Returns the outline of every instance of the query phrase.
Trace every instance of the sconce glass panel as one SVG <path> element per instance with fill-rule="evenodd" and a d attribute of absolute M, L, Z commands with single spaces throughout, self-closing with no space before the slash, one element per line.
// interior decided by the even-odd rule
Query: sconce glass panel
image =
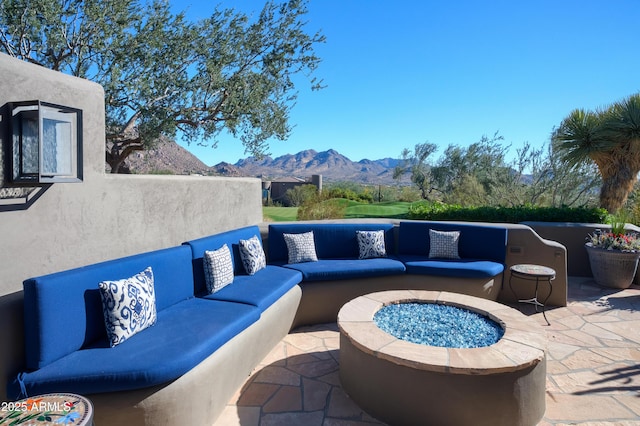
<path fill-rule="evenodd" d="M 82 112 L 78 109 L 37 101 L 10 103 L 12 131 L 12 182 L 17 183 L 39 183 L 78 182 L 82 180 L 82 126 Z"/>

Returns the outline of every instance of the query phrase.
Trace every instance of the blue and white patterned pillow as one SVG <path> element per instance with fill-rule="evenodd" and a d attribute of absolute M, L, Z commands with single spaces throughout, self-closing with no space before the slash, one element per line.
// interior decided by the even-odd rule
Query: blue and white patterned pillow
<path fill-rule="evenodd" d="M 310 232 L 295 234 L 290 234 L 284 233 L 283 236 L 288 249 L 288 263 L 290 264 L 306 262 L 313 262 L 318 261 L 316 251 L 313 231 L 308 231 Z"/>
<path fill-rule="evenodd" d="M 244 268 L 247 274 L 253 275 L 260 270 L 266 267 L 266 260 L 264 251 L 260 239 L 255 235 L 247 240 L 239 240 L 239 251 Z"/>
<path fill-rule="evenodd" d="M 135 334 L 155 324 L 157 316 L 156 311 L 156 304 L 154 288 L 154 276 L 150 266 L 143 271 L 129 278 L 115 281 L 102 281 L 99 285 L 106 328 L 111 347 L 117 346 Z"/>
<path fill-rule="evenodd" d="M 359 259 L 363 259 L 385 257 L 387 256 L 386 251 L 384 234 L 384 230 L 378 230 L 374 231 L 356 231 L 359 248 Z"/>
<path fill-rule="evenodd" d="M 227 285 L 232 283 L 234 279 L 234 269 L 231 254 L 226 243 L 222 247 L 216 250 L 204 252 L 203 261 L 205 280 L 208 292 L 210 294 L 214 293 Z"/>
<path fill-rule="evenodd" d="M 438 231 L 429 229 L 430 245 L 429 258 L 460 259 L 458 251 L 458 244 L 460 236 L 460 231 L 451 231 L 447 232 L 443 231 Z"/>

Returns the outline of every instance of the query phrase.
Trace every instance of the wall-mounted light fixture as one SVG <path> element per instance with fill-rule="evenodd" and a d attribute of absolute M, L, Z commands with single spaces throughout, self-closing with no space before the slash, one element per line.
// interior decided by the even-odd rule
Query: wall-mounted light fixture
<path fill-rule="evenodd" d="M 63 182 L 82 182 L 82 110 L 35 100 L 9 103 L 10 119 L 11 147 L 9 176 L 12 183 L 33 185 Z"/>

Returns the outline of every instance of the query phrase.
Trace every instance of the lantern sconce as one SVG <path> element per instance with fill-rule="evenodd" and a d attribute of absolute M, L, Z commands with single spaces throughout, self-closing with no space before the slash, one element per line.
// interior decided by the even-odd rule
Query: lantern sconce
<path fill-rule="evenodd" d="M 10 182 L 14 184 L 34 186 L 63 182 L 82 182 L 82 110 L 35 100 L 36 101 L 13 102 L 8 104 L 10 116 L 10 138 L 11 142 L 10 165 L 8 172 Z"/>

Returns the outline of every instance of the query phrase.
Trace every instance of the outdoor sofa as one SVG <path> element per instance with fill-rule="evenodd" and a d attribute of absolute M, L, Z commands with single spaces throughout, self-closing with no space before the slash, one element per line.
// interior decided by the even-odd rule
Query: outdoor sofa
<path fill-rule="evenodd" d="M 506 255 L 507 228 L 472 224 L 455 224 L 444 222 L 401 221 L 398 226 L 388 223 L 293 223 L 268 225 L 268 262 L 302 272 L 302 299 L 293 326 L 314 324 L 335 321 L 339 310 L 345 303 L 359 296 L 376 291 L 408 289 L 436 290 L 456 292 L 493 300 L 497 300 L 501 288 Z M 293 234 L 313 232 L 318 262 L 289 263 L 287 246 L 284 240 L 284 234 Z M 382 230 L 384 234 L 386 256 L 360 259 L 359 247 L 356 231 Z M 457 251 L 459 256 L 430 257 L 431 238 L 430 233 L 434 231 L 449 233 L 458 231 Z"/>
<path fill-rule="evenodd" d="M 88 396 L 95 406 L 95 424 L 211 425 L 255 367 L 291 329 L 298 325 L 334 321 L 341 305 L 355 296 L 386 289 L 434 289 L 465 292 L 495 300 L 500 285 L 506 248 L 506 229 L 476 225 L 405 222 L 394 224 L 351 223 L 345 224 L 324 223 L 306 224 L 271 224 L 268 233 L 268 262 L 250 275 L 239 251 L 239 242 L 253 240 L 262 251 L 260 229 L 255 225 L 190 241 L 179 246 L 131 256 L 26 280 L 24 284 L 25 336 L 25 366 L 8 385 L 8 396 L 16 399 L 51 392 L 71 392 Z M 155 323 L 112 347 L 113 332 L 107 333 L 105 323 L 105 289 L 114 282 L 121 284 L 135 278 L 144 283 L 148 267 L 152 269 L 157 317 Z M 225 244 L 229 247 L 234 281 L 212 293 L 205 274 L 205 252 L 220 251 Z M 442 232 L 458 231 L 457 247 L 460 259 L 435 259 L 430 257 L 430 229 Z M 291 251 L 284 238 L 312 232 L 317 261 L 291 263 Z M 357 232 L 384 237 L 383 248 L 371 246 L 374 255 L 364 260 Z M 384 257 L 375 255 L 379 249 L 385 250 Z"/>

